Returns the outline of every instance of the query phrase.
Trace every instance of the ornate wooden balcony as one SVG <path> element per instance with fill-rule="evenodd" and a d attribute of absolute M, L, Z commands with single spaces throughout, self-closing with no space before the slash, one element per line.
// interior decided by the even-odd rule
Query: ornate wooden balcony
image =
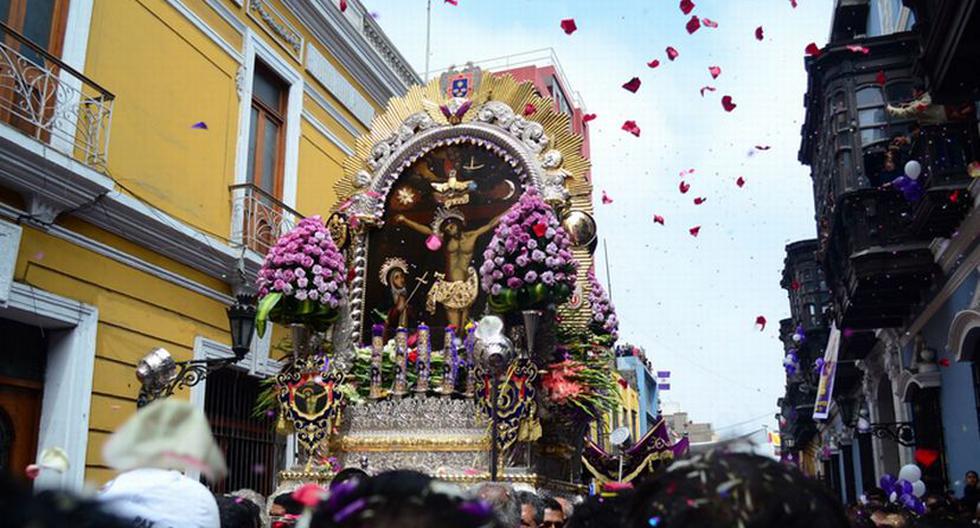
<path fill-rule="evenodd" d="M 228 187 L 232 194 L 232 211 L 234 226 L 231 239 L 234 243 L 248 248 L 263 256 L 270 250 L 280 236 L 294 227 L 304 216 L 292 209 L 271 194 L 252 184 L 239 184 Z"/>
<path fill-rule="evenodd" d="M 919 136 L 912 149 L 911 158 L 919 161 L 923 169 L 921 177 L 926 193 L 915 209 L 911 228 L 924 238 L 948 237 L 958 226 L 968 212 L 972 203 L 968 189 L 973 180 L 968 173 L 968 167 L 971 162 L 980 161 L 980 140 L 975 119 L 966 122 L 922 127 Z"/>
<path fill-rule="evenodd" d="M 76 160 L 103 172 L 107 162 L 114 95 L 0 21 L 0 30 L 6 38 L 0 41 L 0 121 Z"/>

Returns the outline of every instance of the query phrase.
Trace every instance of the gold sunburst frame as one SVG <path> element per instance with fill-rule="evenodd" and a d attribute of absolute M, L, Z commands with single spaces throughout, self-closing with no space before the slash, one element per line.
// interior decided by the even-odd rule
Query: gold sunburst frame
<path fill-rule="evenodd" d="M 370 131 L 357 139 L 354 151 L 343 163 L 344 177 L 334 186 L 339 200 L 336 209 L 351 218 L 355 231 L 350 252 L 354 273 L 351 288 L 348 324 L 343 348 L 359 346 L 362 324 L 367 266 L 367 234 L 370 228 L 381 226 L 388 192 L 405 169 L 433 149 L 446 145 L 466 143 L 478 145 L 497 154 L 513 167 L 525 187 L 535 187 L 560 214 L 572 209 L 592 214 L 590 171 L 591 164 L 583 154 L 583 138 L 572 131 L 571 116 L 557 110 L 554 101 L 539 94 L 532 83 L 516 81 L 510 74 L 496 75 L 470 66 L 462 70 L 452 70 L 424 85 L 412 86 L 404 96 L 393 98 L 371 124 Z M 578 280 L 583 298 L 587 298 L 587 272 L 593 261 L 588 248 L 578 248 L 573 253 L 581 264 Z M 446 86 L 446 77 L 468 75 L 472 87 L 464 97 L 452 97 Z M 588 305 L 584 301 L 578 309 L 562 309 L 563 316 L 575 324 L 584 326 L 590 318 Z"/>

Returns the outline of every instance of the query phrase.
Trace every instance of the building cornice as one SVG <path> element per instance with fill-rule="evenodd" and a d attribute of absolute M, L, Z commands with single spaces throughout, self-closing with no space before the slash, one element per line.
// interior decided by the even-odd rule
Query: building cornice
<path fill-rule="evenodd" d="M 342 64 L 358 83 L 379 106 L 384 106 L 390 98 L 404 94 L 412 84 L 421 83 L 420 79 L 357 0 L 350 0 L 348 7 L 349 15 L 344 14 L 327 0 L 283 0 L 283 4 L 301 23 L 307 27 L 320 44 L 326 46 L 332 55 Z M 351 19 L 362 21 L 363 27 L 355 27 Z M 371 42 L 365 34 L 370 34 Z M 364 31 L 366 26 L 371 31 Z"/>

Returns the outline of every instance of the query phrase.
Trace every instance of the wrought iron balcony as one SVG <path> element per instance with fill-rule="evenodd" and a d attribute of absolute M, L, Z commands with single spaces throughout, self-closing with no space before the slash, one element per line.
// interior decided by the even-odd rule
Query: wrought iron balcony
<path fill-rule="evenodd" d="M 290 230 L 304 217 L 272 195 L 252 184 L 237 184 L 229 187 L 232 194 L 232 215 L 233 219 L 232 242 L 252 250 L 264 256 L 273 246 L 279 237 Z"/>
<path fill-rule="evenodd" d="M 76 160 L 104 172 L 107 161 L 114 95 L 0 21 L 0 30 L 6 38 L 0 41 L 0 121 Z"/>

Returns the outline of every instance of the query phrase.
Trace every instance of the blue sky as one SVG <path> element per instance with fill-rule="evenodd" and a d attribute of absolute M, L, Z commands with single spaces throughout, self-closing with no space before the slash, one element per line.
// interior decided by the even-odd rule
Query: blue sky
<path fill-rule="evenodd" d="M 579 91 L 588 111 L 599 115 L 590 128 L 597 218 L 600 234 L 608 246 L 612 290 L 624 340 L 645 347 L 656 369 L 672 371 L 672 389 L 663 395 L 665 411 L 684 409 L 697 421 L 712 421 L 722 435 L 743 434 L 764 424 L 774 427 L 775 400 L 783 391 L 782 348 L 778 340 L 778 321 L 790 314 L 785 290 L 778 287 L 786 243 L 815 236 L 809 171 L 797 161 L 806 77 L 803 65 L 804 47 L 811 41 L 823 46 L 828 36 L 833 0 L 801 0 L 795 10 L 787 0 L 697 0 L 693 14 L 719 22 L 716 29 L 704 27 L 689 36 L 677 0 L 459 0 L 458 7 L 433 0 L 431 69 L 550 47 L 554 49 L 574 90 Z M 362 0 L 417 72 L 424 69 L 426 0 Z M 619 129 L 626 119 L 635 120 L 643 131 L 638 139 Z M 563 18 L 575 18 L 579 30 L 567 37 L 558 26 Z M 619 87 L 635 75 L 643 81 L 635 95 Z M 696 171 L 683 179 L 692 186 L 687 194 L 679 193 L 680 171 L 692 168 Z M 726 114 L 719 100 L 730 94 L 738 108 Z M 666 60 L 665 47 L 673 46 L 681 53 L 675 62 Z M 769 321 L 762 333 L 753 324 L 759 314 Z M 721 67 L 719 79 L 711 79 L 708 66 Z M 614 200 L 607 206 L 598 201 L 603 190 Z M 698 90 L 707 84 L 718 88 L 702 97 Z M 764 27 L 764 42 L 753 37 L 757 26 Z M 697 239 L 687 232 L 694 225 L 703 226 Z M 653 223 L 653 214 L 665 216 L 666 226 Z M 601 274 L 604 264 L 600 245 L 597 266 Z M 655 58 L 662 64 L 654 70 L 645 65 Z M 747 181 L 741 190 L 734 182 L 740 175 Z M 699 195 L 708 199 L 701 206 L 691 203 Z M 769 145 L 770 151 L 754 151 L 754 145 Z"/>

